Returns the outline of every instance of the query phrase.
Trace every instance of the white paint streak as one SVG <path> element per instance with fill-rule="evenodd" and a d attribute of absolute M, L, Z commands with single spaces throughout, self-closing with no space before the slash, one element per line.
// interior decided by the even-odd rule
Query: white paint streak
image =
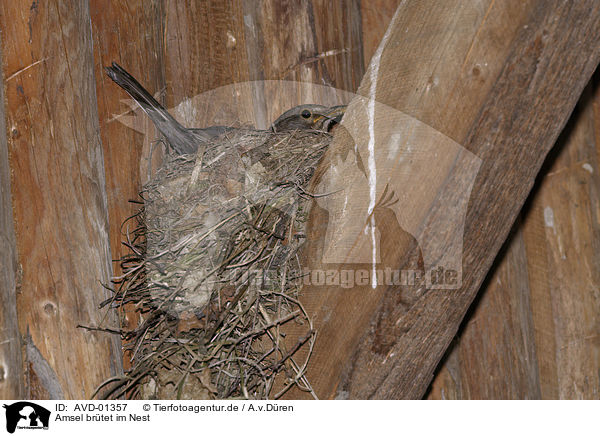
<path fill-rule="evenodd" d="M 391 33 L 391 29 L 395 26 L 395 22 L 398 14 L 399 7 L 389 25 L 382 40 L 377 49 L 371 61 L 369 76 L 370 80 L 369 99 L 367 108 L 369 140 L 368 145 L 368 168 L 369 198 L 368 216 L 370 216 L 370 228 L 372 247 L 372 288 L 376 288 L 377 284 L 376 268 L 377 258 L 377 244 L 375 232 L 376 227 L 375 216 L 373 214 L 376 202 L 377 183 L 377 171 L 375 157 L 375 107 L 379 69 L 383 50 L 389 40 Z"/>
<path fill-rule="evenodd" d="M 375 158 L 375 105 L 377 81 L 382 50 L 384 41 L 383 40 L 375 55 L 371 65 L 370 78 L 370 84 L 368 108 L 368 123 L 369 141 L 368 145 L 369 191 L 369 201 L 368 214 L 370 217 L 370 224 L 372 248 L 372 267 L 373 271 L 372 278 L 372 287 L 376 289 L 377 283 L 376 271 L 377 253 L 377 242 L 375 236 L 375 217 L 373 213 L 376 202 L 376 186 L 377 172 Z"/>
<path fill-rule="evenodd" d="M 557 235 L 557 230 L 556 230 L 554 213 L 552 207 L 546 206 L 543 211 L 544 217 L 545 226 L 552 229 L 553 233 L 558 238 L 556 239 L 558 251 L 562 260 L 566 260 L 567 258 L 563 244 L 560 235 Z"/>
<path fill-rule="evenodd" d="M 252 32 L 252 36 L 254 36 L 256 35 L 254 21 L 252 16 L 250 15 L 244 15 L 244 23 L 247 29 Z"/>
<path fill-rule="evenodd" d="M 590 173 L 593 173 L 593 168 L 589 163 L 585 163 L 582 165 L 583 169 L 584 169 Z"/>

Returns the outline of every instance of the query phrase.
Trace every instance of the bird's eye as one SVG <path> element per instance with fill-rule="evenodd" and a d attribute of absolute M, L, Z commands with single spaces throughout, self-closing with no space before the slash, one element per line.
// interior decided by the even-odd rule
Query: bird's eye
<path fill-rule="evenodd" d="M 311 117 L 311 113 L 310 111 L 305 109 L 301 112 L 301 116 L 306 119 L 310 118 Z"/>

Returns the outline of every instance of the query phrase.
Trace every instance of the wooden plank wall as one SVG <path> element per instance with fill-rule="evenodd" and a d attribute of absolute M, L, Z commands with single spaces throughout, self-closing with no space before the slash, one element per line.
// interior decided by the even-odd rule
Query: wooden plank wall
<path fill-rule="evenodd" d="M 600 395 L 600 345 L 599 338 L 600 302 L 600 272 L 598 268 L 600 256 L 599 206 L 600 178 L 598 172 L 600 109 L 599 77 L 597 73 L 584 92 L 568 124 L 545 163 L 544 167 L 519 219 L 487 279 L 479 297 L 439 370 L 428 397 L 434 399 L 530 398 L 555 399 L 597 399 Z"/>
<path fill-rule="evenodd" d="M 13 220 L 11 190 L 10 169 L 8 155 L 8 148 L 4 99 L 4 86 L 0 86 L 0 254 L 0 394 L 0 399 L 22 398 L 24 394 L 22 359 L 21 352 L 21 343 L 17 315 L 16 298 L 18 275 L 18 264 L 15 234 Z M 2 71 L 0 69 L 0 83 L 4 83 Z M 0 46 L 0 66 L 2 63 L 2 50 Z"/>
<path fill-rule="evenodd" d="M 116 319 L 99 311 L 99 303 L 110 296 L 101 285 L 108 282 L 112 274 L 108 237 L 108 212 L 105 191 L 104 165 L 93 76 L 90 18 L 87 2 L 20 2 L 0 3 L 0 28 L 3 39 L 3 66 L 6 95 L 6 114 L 11 168 L 14 217 L 22 279 L 17 297 L 20 333 L 25 340 L 26 398 L 89 398 L 100 382 L 121 371 L 120 338 L 103 332 L 83 329 L 77 326 L 117 328 Z"/>
<path fill-rule="evenodd" d="M 281 97 L 257 85 L 250 94 L 230 93 L 221 106 L 208 108 L 186 101 L 213 88 L 250 80 L 288 80 L 320 83 L 355 92 L 399 1 L 319 0 L 205 1 L 192 4 L 172 0 L 90 1 L 88 9 L 85 3 L 59 4 L 16 2 L 0 5 L 0 27 L 3 36 L 11 35 L 10 43 L 4 40 L 3 68 L 5 80 L 8 148 L 12 170 L 13 200 L 19 258 L 23 274 L 18 300 L 20 332 L 28 341 L 26 393 L 17 381 L 20 355 L 3 345 L 0 372 L 0 396 L 87 398 L 99 381 L 120 371 L 119 343 L 104 334 L 75 329 L 76 324 L 100 324 L 95 307 L 106 295 L 97 284 L 112 275 L 108 261 L 124 255 L 122 222 L 137 208 L 130 203 L 149 174 L 150 141 L 158 136 L 145 117 L 129 119 L 135 130 L 116 120 L 120 114 L 130 115 L 125 94 L 105 76 L 102 68 L 114 61 L 121 63 L 187 124 L 201 126 L 214 119 L 234 119 L 266 125 L 294 101 L 294 96 Z M 598 160 L 597 141 L 600 136 L 600 97 L 596 87 L 590 87 L 557 152 L 546 163 L 547 176 L 540 181 L 512 232 L 454 344 L 439 367 L 427 398 L 598 398 L 600 347 L 598 340 Z M 8 288 L 1 295 L 10 302 L 16 265 L 10 260 L 2 265 Z M 136 313 L 126 310 L 120 322 L 133 327 L 138 321 Z M 255 119 L 250 119 L 231 108 L 254 106 Z M 2 326 L 14 326 L 14 320 L 3 303 Z M 154 168 L 161 160 L 160 146 L 152 158 Z M 6 213 L 11 205 L 3 195 L 0 209 Z M 86 71 L 94 70 L 95 84 Z"/>
<path fill-rule="evenodd" d="M 169 107 L 174 107 L 207 91 L 230 84 L 251 81 L 290 81 L 315 83 L 351 91 L 356 89 L 364 71 L 360 27 L 360 10 L 358 1 L 339 1 L 332 5 L 330 1 L 315 0 L 311 1 L 288 0 L 284 1 L 208 1 L 190 5 L 182 2 L 166 1 L 166 53 L 167 103 Z M 266 127 L 280 114 L 298 102 L 302 90 L 296 95 L 276 95 L 267 84 L 257 83 L 250 93 L 238 92 L 236 87 L 225 91 L 214 104 L 204 107 L 193 101 L 189 102 L 194 108 L 178 107 L 182 119 L 203 126 L 211 122 L 226 122 L 231 119 Z M 239 109 L 252 107 L 254 114 L 247 114 Z"/>
<path fill-rule="evenodd" d="M 158 138 L 155 128 L 146 116 L 133 117 L 132 106 L 126 103 L 128 97 L 106 74 L 103 68 L 114 62 L 124 65 L 147 88 L 157 92 L 158 101 L 165 101 L 164 45 L 164 11 L 162 1 L 137 1 L 91 0 L 90 5 L 94 58 L 94 71 L 101 139 L 104 155 L 107 198 L 110 230 L 111 259 L 119 259 L 130 251 L 124 244 L 128 227 L 133 230 L 134 222 L 123 225 L 128 218 L 138 211 L 139 205 L 128 200 L 140 200 L 138 195 L 143 184 L 149 177 L 148 166 L 158 167 L 162 159 L 162 147 L 154 147 L 150 163 L 151 143 L 144 138 Z M 128 330 L 138 325 L 139 317 L 134 307 L 124 307 L 120 312 L 121 325 Z M 118 276 L 121 272 L 119 262 L 113 262 L 114 275 Z M 129 357 L 124 355 L 124 367 L 129 368 Z M 129 118 L 131 126 L 120 122 L 124 118 Z"/>

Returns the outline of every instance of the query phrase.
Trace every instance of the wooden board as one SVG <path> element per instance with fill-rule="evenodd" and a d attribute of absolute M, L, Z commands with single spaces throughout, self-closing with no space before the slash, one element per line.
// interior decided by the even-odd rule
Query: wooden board
<path fill-rule="evenodd" d="M 598 223 L 600 184 L 598 160 L 598 137 L 594 127 L 599 115 L 595 110 L 600 99 L 596 80 L 594 85 L 582 96 L 580 108 L 575 114 L 558 143 L 556 153 L 549 156 L 546 175 L 532 199 L 524 219 L 523 233 L 526 249 L 531 295 L 533 320 L 536 342 L 535 347 L 539 367 L 541 398 L 565 399 L 597 399 L 600 395 L 600 350 L 599 333 L 600 296 L 597 291 L 600 278 L 597 267 L 599 234 Z"/>
<path fill-rule="evenodd" d="M 45 398 L 81 399 L 90 397 L 100 381 L 121 372 L 120 338 L 110 334 L 82 329 L 77 326 L 116 328 L 116 317 L 98 310 L 99 303 L 110 295 L 101 287 L 112 275 L 108 234 L 108 217 L 102 149 L 100 140 L 93 69 L 90 17 L 87 3 L 4 2 L 0 7 L 0 28 L 3 35 L 12 35 L 4 44 L 3 68 L 5 80 L 7 125 L 12 176 L 13 202 L 19 261 L 23 269 L 22 283 L 17 298 L 20 330 L 26 341 L 27 390 L 23 396 L 34 399 Z"/>
<path fill-rule="evenodd" d="M 127 241 L 127 231 L 133 231 L 134 221 L 125 221 L 139 210 L 140 205 L 129 201 L 141 201 L 139 194 L 143 184 L 162 161 L 164 149 L 160 146 L 154 147 L 152 143 L 160 137 L 150 120 L 106 74 L 104 68 L 114 62 L 119 63 L 149 89 L 156 91 L 158 100 L 163 102 L 165 85 L 163 36 L 164 26 L 164 10 L 160 1 L 124 1 L 92 0 L 90 4 L 94 58 L 94 72 L 100 129 L 104 158 L 108 207 L 110 243 L 112 259 L 119 259 L 130 251 L 122 242 Z M 131 329 L 138 325 L 139 316 L 134 307 L 123 307 L 121 314 L 121 327 Z M 121 270 L 118 262 L 113 262 L 114 275 L 119 277 Z M 125 355 L 124 366 L 129 367 L 129 358 Z"/>
<path fill-rule="evenodd" d="M 18 263 L 13 218 L 7 136 L 4 100 L 4 83 L 2 71 L 0 71 L 0 103 L 0 153 L 0 250 L 2 257 L 0 264 L 0 398 L 7 399 L 22 398 L 25 393 L 22 360 L 22 342 L 18 327 L 16 300 L 18 273 Z M 2 64 L 2 52 L 1 45 L 4 41 L 0 41 L 0 64 Z"/>
<path fill-rule="evenodd" d="M 362 56 L 359 3 L 352 2 L 331 10 L 327 2 L 291 2 L 285 7 L 278 1 L 252 2 L 207 2 L 192 4 L 179 2 L 117 3 L 108 8 L 104 0 L 90 2 L 95 53 L 95 69 L 101 130 L 105 153 L 113 258 L 120 256 L 125 251 L 118 245 L 123 238 L 121 224 L 133 209 L 124 202 L 135 194 L 148 173 L 143 167 L 141 177 L 135 170 L 136 160 L 148 161 L 148 144 L 157 138 L 155 131 L 149 128 L 145 115 L 130 117 L 123 92 L 105 77 L 101 67 L 116 59 L 129 70 L 152 92 L 157 92 L 171 112 L 186 126 L 195 126 L 248 124 L 264 128 L 284 110 L 301 103 L 336 104 L 349 101 L 349 96 L 332 88 L 355 89 L 364 70 Z M 126 312 L 127 318 L 122 321 L 129 328 L 139 321 L 135 314 Z M 330 29 L 343 29 L 338 34 Z"/>
<path fill-rule="evenodd" d="M 402 0 L 371 0 L 361 2 L 361 22 L 364 59 L 367 65 L 375 53 L 388 26 L 397 8 Z"/>
<path fill-rule="evenodd" d="M 459 145 L 481 160 L 464 219 L 464 237 L 462 241 L 462 285 L 456 290 L 427 292 L 399 305 L 393 289 L 372 291 L 369 286 L 343 290 L 326 286 L 309 290 L 304 300 L 316 316 L 320 334 L 309 376 L 320 397 L 381 398 L 419 398 L 424 394 L 439 360 L 453 337 L 528 193 L 547 152 L 556 139 L 586 82 L 599 61 L 598 7 L 595 3 L 525 2 L 490 2 L 465 5 L 461 2 L 423 2 L 402 4 L 386 38 L 376 72 L 373 62 L 361 87 L 361 94 L 371 97 L 373 78 L 377 80 L 376 101 L 400 112 L 392 115 L 425 133 L 425 138 Z M 455 193 L 466 172 L 450 172 L 435 194 L 402 202 L 403 209 L 437 211 L 442 201 Z M 382 259 L 393 265 L 402 265 L 413 239 L 395 240 L 387 226 L 386 241 L 381 243 Z M 360 111 L 367 103 L 361 102 L 347 114 L 348 127 L 357 126 L 351 134 L 367 137 L 368 119 Z M 353 137 L 340 133 L 330 151 L 331 161 L 335 163 L 353 151 Z M 419 193 L 425 188 L 433 168 L 424 166 L 404 188 Z M 313 217 L 315 240 L 321 240 L 332 223 L 323 214 Z M 406 134 L 411 131 L 386 127 L 384 118 L 378 118 L 376 135 Z M 356 210 L 349 207 L 350 215 L 337 217 L 333 223 L 365 222 L 365 216 L 351 216 Z M 353 178 L 362 177 L 357 169 L 341 177 L 351 187 Z M 382 199 L 386 183 L 378 183 L 377 199 Z M 446 222 L 454 226 L 462 218 L 458 214 Z M 428 247 L 441 255 L 443 244 Z M 429 222 L 423 219 L 419 231 L 427 230 Z M 347 196 L 367 196 L 351 189 Z M 398 172 L 412 168 L 404 162 Z M 389 331 L 383 332 L 377 327 L 389 325 Z M 361 157 L 363 163 L 368 161 L 366 150 Z M 424 145 L 415 140 L 415 148 Z"/>
<path fill-rule="evenodd" d="M 285 110 L 302 103 L 336 104 L 349 101 L 349 96 L 342 91 L 355 91 L 364 71 L 360 27 L 360 10 L 358 2 L 340 2 L 339 7 L 332 8 L 330 2 L 278 1 L 271 0 L 259 2 L 212 1 L 197 5 L 189 5 L 179 2 L 166 2 L 166 51 L 167 103 L 186 126 L 205 126 L 217 124 L 236 125 L 250 125 L 265 129 Z"/>
<path fill-rule="evenodd" d="M 527 267 L 527 255 L 519 219 L 505 246 L 501 249 L 497 259 L 472 306 L 465 317 L 464 324 L 458 332 L 455 341 L 451 346 L 433 383 L 428 398 L 433 399 L 540 399 L 540 378 L 537 369 L 537 361 Z"/>

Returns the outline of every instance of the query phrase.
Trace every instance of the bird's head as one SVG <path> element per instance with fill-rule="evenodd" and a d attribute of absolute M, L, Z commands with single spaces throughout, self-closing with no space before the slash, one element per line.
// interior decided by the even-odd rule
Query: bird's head
<path fill-rule="evenodd" d="M 272 130 L 278 132 L 288 130 L 315 130 L 327 132 L 331 131 L 334 125 L 338 124 L 345 112 L 346 106 L 344 105 L 329 107 L 311 104 L 307 104 L 294 107 L 285 112 L 279 117 L 275 121 L 272 125 Z"/>

